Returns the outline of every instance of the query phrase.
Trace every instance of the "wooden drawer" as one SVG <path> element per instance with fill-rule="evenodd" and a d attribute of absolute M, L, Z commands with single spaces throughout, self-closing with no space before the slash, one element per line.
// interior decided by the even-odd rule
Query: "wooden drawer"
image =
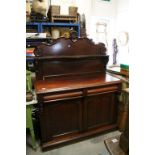
<path fill-rule="evenodd" d="M 75 91 L 73 92 L 66 92 L 54 93 L 46 94 L 42 96 L 42 101 L 43 99 L 44 103 L 47 103 L 55 101 L 65 100 L 77 98 L 84 96 L 83 95 L 82 91 Z"/>
<path fill-rule="evenodd" d="M 113 85 L 111 86 L 107 86 L 92 88 L 87 90 L 87 95 L 89 96 L 103 94 L 113 92 L 118 91 L 119 88 L 118 85 Z"/>

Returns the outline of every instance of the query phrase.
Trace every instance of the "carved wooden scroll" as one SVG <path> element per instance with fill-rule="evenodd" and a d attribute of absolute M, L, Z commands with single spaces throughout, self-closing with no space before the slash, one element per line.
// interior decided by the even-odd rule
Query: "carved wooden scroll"
<path fill-rule="evenodd" d="M 64 38 L 60 38 L 50 44 L 42 44 L 35 49 L 35 53 L 34 51 L 36 57 L 47 56 L 73 56 L 96 55 L 106 55 L 106 49 L 105 44 L 102 43 L 96 44 L 91 40 L 87 38 L 80 38 L 75 41 L 74 41 L 70 39 Z"/>

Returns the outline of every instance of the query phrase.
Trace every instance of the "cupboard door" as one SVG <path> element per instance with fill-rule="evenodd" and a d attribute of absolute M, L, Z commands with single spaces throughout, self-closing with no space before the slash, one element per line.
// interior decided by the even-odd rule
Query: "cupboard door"
<path fill-rule="evenodd" d="M 111 124 L 116 123 L 117 118 L 117 101 L 115 92 L 111 92 L 113 93 L 107 93 L 99 95 L 96 95 L 90 96 L 86 99 L 85 106 L 86 116 L 85 114 L 86 122 L 87 126 L 86 124 L 87 129 L 91 129 L 93 128 L 100 127 L 102 126 Z"/>
<path fill-rule="evenodd" d="M 82 114 L 81 100 L 79 99 L 73 99 L 71 100 L 61 101 L 46 103 L 44 103 L 42 110 L 40 113 L 40 121 L 41 129 L 42 141 L 45 142 L 46 142 L 53 139 L 51 138 L 58 137 L 63 135 L 67 135 L 67 134 L 79 132 L 81 130 Z"/>

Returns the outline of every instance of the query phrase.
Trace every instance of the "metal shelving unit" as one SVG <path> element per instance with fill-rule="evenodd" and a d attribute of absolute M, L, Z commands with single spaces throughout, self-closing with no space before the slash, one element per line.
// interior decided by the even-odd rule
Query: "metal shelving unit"
<path fill-rule="evenodd" d="M 40 33 L 41 29 L 41 24 L 38 22 L 27 22 L 26 24 L 26 28 L 33 26 L 36 26 L 37 28 L 38 33 Z"/>
<path fill-rule="evenodd" d="M 37 26 L 37 29 L 38 33 L 42 33 L 45 26 L 56 27 L 73 27 L 77 28 L 78 33 L 78 37 L 80 37 L 80 23 L 59 23 L 45 22 L 29 22 L 31 23 L 26 23 L 26 27 L 35 26 Z"/>

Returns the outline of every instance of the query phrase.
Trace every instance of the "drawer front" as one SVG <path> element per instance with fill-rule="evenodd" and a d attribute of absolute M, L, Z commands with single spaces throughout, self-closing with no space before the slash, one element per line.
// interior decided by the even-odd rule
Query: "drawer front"
<path fill-rule="evenodd" d="M 54 101 L 58 101 L 71 99 L 78 98 L 82 97 L 82 91 L 76 91 L 72 92 L 65 92 L 55 93 L 43 95 L 42 99 L 44 102 L 45 103 L 53 102 Z"/>
<path fill-rule="evenodd" d="M 118 85 L 114 85 L 110 86 L 106 86 L 93 88 L 90 89 L 90 87 L 87 91 L 87 96 L 90 96 L 103 94 L 107 93 L 114 92 L 118 91 L 119 88 Z"/>

